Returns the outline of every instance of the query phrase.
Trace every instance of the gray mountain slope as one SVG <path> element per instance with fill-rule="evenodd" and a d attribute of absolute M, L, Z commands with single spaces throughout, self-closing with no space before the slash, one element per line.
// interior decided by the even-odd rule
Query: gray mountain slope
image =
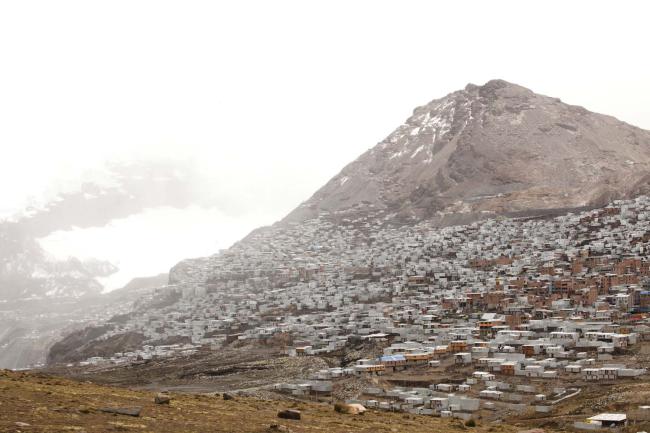
<path fill-rule="evenodd" d="M 405 223 L 432 218 L 444 225 L 469 222 L 482 216 L 598 206 L 617 198 L 625 198 L 647 192 L 650 178 L 650 133 L 605 115 L 593 113 L 581 107 L 566 104 L 555 98 L 539 95 L 523 87 L 500 80 L 493 80 L 482 86 L 471 85 L 415 109 L 412 116 L 385 139 L 350 164 L 283 220 L 297 222 L 314 217 L 320 212 L 341 213 L 360 211 L 369 206 L 383 210 L 397 222 Z"/>

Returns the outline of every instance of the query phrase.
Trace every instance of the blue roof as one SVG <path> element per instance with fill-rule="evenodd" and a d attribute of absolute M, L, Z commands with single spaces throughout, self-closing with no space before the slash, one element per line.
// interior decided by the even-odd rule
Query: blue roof
<path fill-rule="evenodd" d="M 385 355 L 387 356 L 382 356 L 378 359 L 383 362 L 389 361 L 405 361 L 406 359 L 404 355 Z"/>

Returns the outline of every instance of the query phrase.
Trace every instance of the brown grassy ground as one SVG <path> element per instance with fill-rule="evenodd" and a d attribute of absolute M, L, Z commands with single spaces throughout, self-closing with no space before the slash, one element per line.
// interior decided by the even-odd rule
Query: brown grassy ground
<path fill-rule="evenodd" d="M 179 390 L 190 392 L 220 392 L 262 387 L 302 377 L 308 377 L 309 373 L 329 366 L 319 357 L 300 357 L 290 358 L 277 349 L 253 347 L 235 348 L 229 347 L 218 351 L 202 350 L 191 356 L 167 358 L 136 362 L 125 366 L 49 367 L 42 372 L 71 378 L 81 381 L 89 380 L 101 384 L 144 388 L 152 390 L 160 389 Z"/>
<path fill-rule="evenodd" d="M 289 427 L 294 433 L 307 432 L 340 433 L 356 432 L 379 433 L 383 432 L 400 433 L 450 432 L 469 431 L 479 433 L 487 432 L 506 433 L 518 431 L 515 427 L 500 425 L 479 425 L 474 428 L 467 428 L 459 421 L 429 417 L 371 411 L 361 416 L 355 416 L 336 413 L 331 405 L 269 401 L 239 397 L 233 401 L 225 401 L 219 397 L 203 395 L 174 394 L 172 404 L 168 406 L 153 404 L 153 393 L 71 380 L 43 374 L 0 371 L 0 432 L 71 432 L 102 433 L 108 432 L 205 433 L 214 432 L 245 433 L 268 432 L 271 424 L 279 424 Z M 139 406 L 143 408 L 140 418 L 103 413 L 96 410 L 104 406 L 117 407 L 128 407 Z M 292 407 L 300 409 L 304 418 L 299 421 L 280 420 L 277 416 L 277 411 Z M 26 423 L 30 426 L 19 425 L 15 423 Z"/>
<path fill-rule="evenodd" d="M 369 433 L 422 433 L 426 432 L 509 433 L 540 427 L 548 433 L 556 431 L 574 431 L 572 424 L 600 412 L 624 412 L 629 414 L 641 405 L 650 404 L 650 384 L 644 380 L 618 384 L 584 386 L 580 395 L 557 406 L 552 414 L 538 414 L 528 411 L 518 414 L 511 414 L 501 423 L 490 423 L 486 418 L 478 419 L 476 428 L 465 427 L 461 421 L 371 410 L 362 416 L 339 414 L 328 404 L 272 400 L 237 396 L 234 401 L 226 401 L 218 396 L 180 393 L 172 394 L 173 400 L 170 406 L 153 404 L 154 392 L 92 383 L 36 372 L 14 372 L 0 370 L 0 433 L 35 432 L 52 433 L 67 432 L 104 433 L 108 432 L 195 433 L 225 432 L 232 433 L 258 433 L 278 431 L 268 429 L 273 423 L 285 426 L 295 433 L 311 432 L 334 433 L 364 432 Z M 143 407 L 140 417 L 107 414 L 99 411 L 100 407 L 136 407 Z M 277 419 L 277 411 L 293 407 L 302 411 L 303 418 L 300 422 Z M 623 432 L 650 431 L 650 421 L 640 421 L 623 429 Z"/>

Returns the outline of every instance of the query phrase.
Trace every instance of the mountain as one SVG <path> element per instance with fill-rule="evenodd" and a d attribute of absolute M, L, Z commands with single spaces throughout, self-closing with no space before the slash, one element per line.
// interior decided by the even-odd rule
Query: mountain
<path fill-rule="evenodd" d="M 310 198 L 273 226 L 258 228 L 224 253 L 209 257 L 183 260 L 170 270 L 169 284 L 202 283 L 218 279 L 224 261 L 233 260 L 249 247 L 274 249 L 271 239 L 285 242 L 287 231 L 303 233 L 300 238 L 290 239 L 296 251 L 318 249 L 323 246 L 309 244 L 311 226 L 327 225 L 328 229 L 361 221 L 359 243 L 364 244 L 372 237 L 369 228 L 383 225 L 408 226 L 424 222 L 433 227 L 468 224 L 480 219 L 498 216 L 527 216 L 561 214 L 574 210 L 584 210 L 604 206 L 614 200 L 634 197 L 650 193 L 650 133 L 609 116 L 593 113 L 581 107 L 563 103 L 560 99 L 536 94 L 529 89 L 501 80 L 492 80 L 481 86 L 470 84 L 460 90 L 416 108 L 411 116 L 385 139 L 345 167 Z M 283 250 L 278 263 L 288 260 Z"/>
<path fill-rule="evenodd" d="M 0 301 L 34 298 L 70 297 L 75 298 L 88 295 L 99 295 L 103 288 L 96 278 L 108 276 L 117 270 L 114 265 L 104 261 L 94 260 L 81 260 L 74 258 L 63 260 L 54 259 L 47 254 L 33 237 L 18 222 L 0 222 Z"/>
<path fill-rule="evenodd" d="M 177 208 L 184 208 L 202 200 L 195 191 L 197 182 L 191 163 L 160 161 L 139 162 L 108 162 L 100 174 L 94 174 L 95 178 L 77 180 L 74 187 L 60 192 L 54 197 L 21 210 L 9 218 L 0 219 L 0 302 L 28 298 L 51 297 L 78 297 L 86 295 L 98 295 L 104 288 L 99 280 L 117 272 L 119 268 L 106 261 L 71 258 L 60 260 L 50 256 L 41 246 L 40 239 L 56 232 L 80 228 L 105 227 L 113 221 L 141 213 L 148 209 L 167 206 Z"/>
<path fill-rule="evenodd" d="M 85 277 L 87 286 L 83 286 L 84 279 L 80 275 L 70 281 L 58 280 L 51 276 L 48 284 L 57 287 L 59 291 L 55 294 L 44 294 L 39 297 L 22 297 L 0 301 L 0 368 L 21 368 L 44 364 L 50 347 L 60 341 L 59 347 L 65 348 L 66 341 L 78 341 L 81 347 L 85 342 L 82 337 L 86 334 L 76 332 L 86 326 L 104 322 L 117 323 L 131 311 L 135 302 L 139 301 L 155 288 L 164 285 L 167 280 L 167 274 L 148 277 L 135 278 L 122 288 L 106 293 L 91 292 L 88 288 L 97 287 L 97 283 L 93 283 L 89 276 Z M 117 340 L 122 345 L 129 343 L 129 339 Z M 70 351 L 67 356 L 72 359 L 77 352 Z M 32 280 L 32 288 L 37 287 L 36 281 Z M 69 334 L 73 335 L 66 340 L 61 338 Z M 84 295 L 74 297 L 75 291 Z M 22 284 L 30 280 L 23 277 Z M 112 340 L 103 345 L 109 347 Z M 91 327 L 94 331 L 99 328 Z"/>
<path fill-rule="evenodd" d="M 177 208 L 184 208 L 198 201 L 195 175 L 192 164 L 162 161 L 108 163 L 104 169 L 91 173 L 89 178 L 78 179 L 52 197 L 48 197 L 25 208 L 16 210 L 14 215 L 0 217 L 0 368 L 23 368 L 44 363 L 49 346 L 70 331 L 90 322 L 105 320 L 114 315 L 124 313 L 130 309 L 130 304 L 153 287 L 163 285 L 167 280 L 166 274 L 145 278 L 136 278 L 125 287 L 108 294 L 102 294 L 104 287 L 101 280 L 119 271 L 117 267 L 108 261 L 70 257 L 63 259 L 55 258 L 42 247 L 41 240 L 52 233 L 80 228 L 105 227 L 115 220 L 144 212 L 148 209 L 167 206 Z"/>
<path fill-rule="evenodd" d="M 101 174 L 94 174 L 98 178 L 78 179 L 70 191 L 62 191 L 55 197 L 47 202 L 31 206 L 13 218 L 29 233 L 35 237 L 43 237 L 53 232 L 75 228 L 102 227 L 114 220 L 137 214 L 147 209 L 163 206 L 182 208 L 201 201 L 197 191 L 194 168 L 190 163 L 162 161 L 107 162 Z"/>
<path fill-rule="evenodd" d="M 170 296 L 159 301 L 137 304 L 136 318 L 140 312 L 175 308 L 179 311 L 210 305 L 216 299 L 225 305 L 248 296 L 253 304 L 258 294 L 276 290 L 315 288 L 357 276 L 373 278 L 373 269 L 383 269 L 387 272 L 407 266 L 405 258 L 389 248 L 386 239 L 414 239 L 414 233 L 427 233 L 444 225 L 459 225 L 494 216 L 525 216 L 566 212 L 570 209 L 601 207 L 615 199 L 647 194 L 650 177 L 650 133 L 607 116 L 590 112 L 583 108 L 562 103 L 559 99 L 538 95 L 526 88 L 495 79 L 482 86 L 472 85 L 415 109 L 413 115 L 384 140 L 347 166 L 308 200 L 277 224 L 257 229 L 225 251 L 212 256 L 181 261 L 169 271 Z M 266 324 L 260 314 L 257 320 L 247 315 L 247 327 Z M 78 353 L 88 354 L 93 342 L 84 341 L 84 347 Z M 152 339 L 167 336 L 155 329 L 149 333 Z M 76 339 L 72 339 L 62 352 L 71 352 Z M 136 319 L 125 317 L 135 327 Z"/>
<path fill-rule="evenodd" d="M 283 222 L 297 222 L 312 218 L 323 212 L 348 214 L 372 208 L 382 213 L 388 221 L 405 223 L 427 219 L 442 225 L 465 223 L 484 216 L 545 212 L 603 205 L 613 199 L 626 198 L 647 192 L 650 178 L 650 132 L 632 126 L 609 116 L 593 113 L 581 107 L 566 104 L 555 98 L 539 95 L 523 87 L 500 80 L 493 80 L 482 86 L 471 85 L 415 109 L 412 116 L 382 141 L 348 165 L 310 198 L 287 216 Z"/>

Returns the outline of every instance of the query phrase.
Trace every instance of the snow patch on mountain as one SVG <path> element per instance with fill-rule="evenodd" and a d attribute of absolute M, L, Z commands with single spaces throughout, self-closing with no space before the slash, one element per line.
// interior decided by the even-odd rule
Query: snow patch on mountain
<path fill-rule="evenodd" d="M 347 213 L 362 212 L 364 207 L 373 206 L 398 216 L 394 219 L 409 222 L 424 218 L 436 218 L 443 224 L 463 223 L 486 214 L 506 214 L 601 205 L 613 199 L 629 197 L 650 191 L 650 133 L 607 116 L 590 112 L 583 108 L 562 103 L 559 99 L 536 94 L 526 88 L 500 80 L 492 80 L 482 86 L 469 84 L 465 88 L 416 108 L 408 119 L 377 145 L 349 164 L 336 176 L 285 218 L 285 222 L 314 218 L 322 212 Z M 344 187 L 337 179 L 349 178 Z"/>

